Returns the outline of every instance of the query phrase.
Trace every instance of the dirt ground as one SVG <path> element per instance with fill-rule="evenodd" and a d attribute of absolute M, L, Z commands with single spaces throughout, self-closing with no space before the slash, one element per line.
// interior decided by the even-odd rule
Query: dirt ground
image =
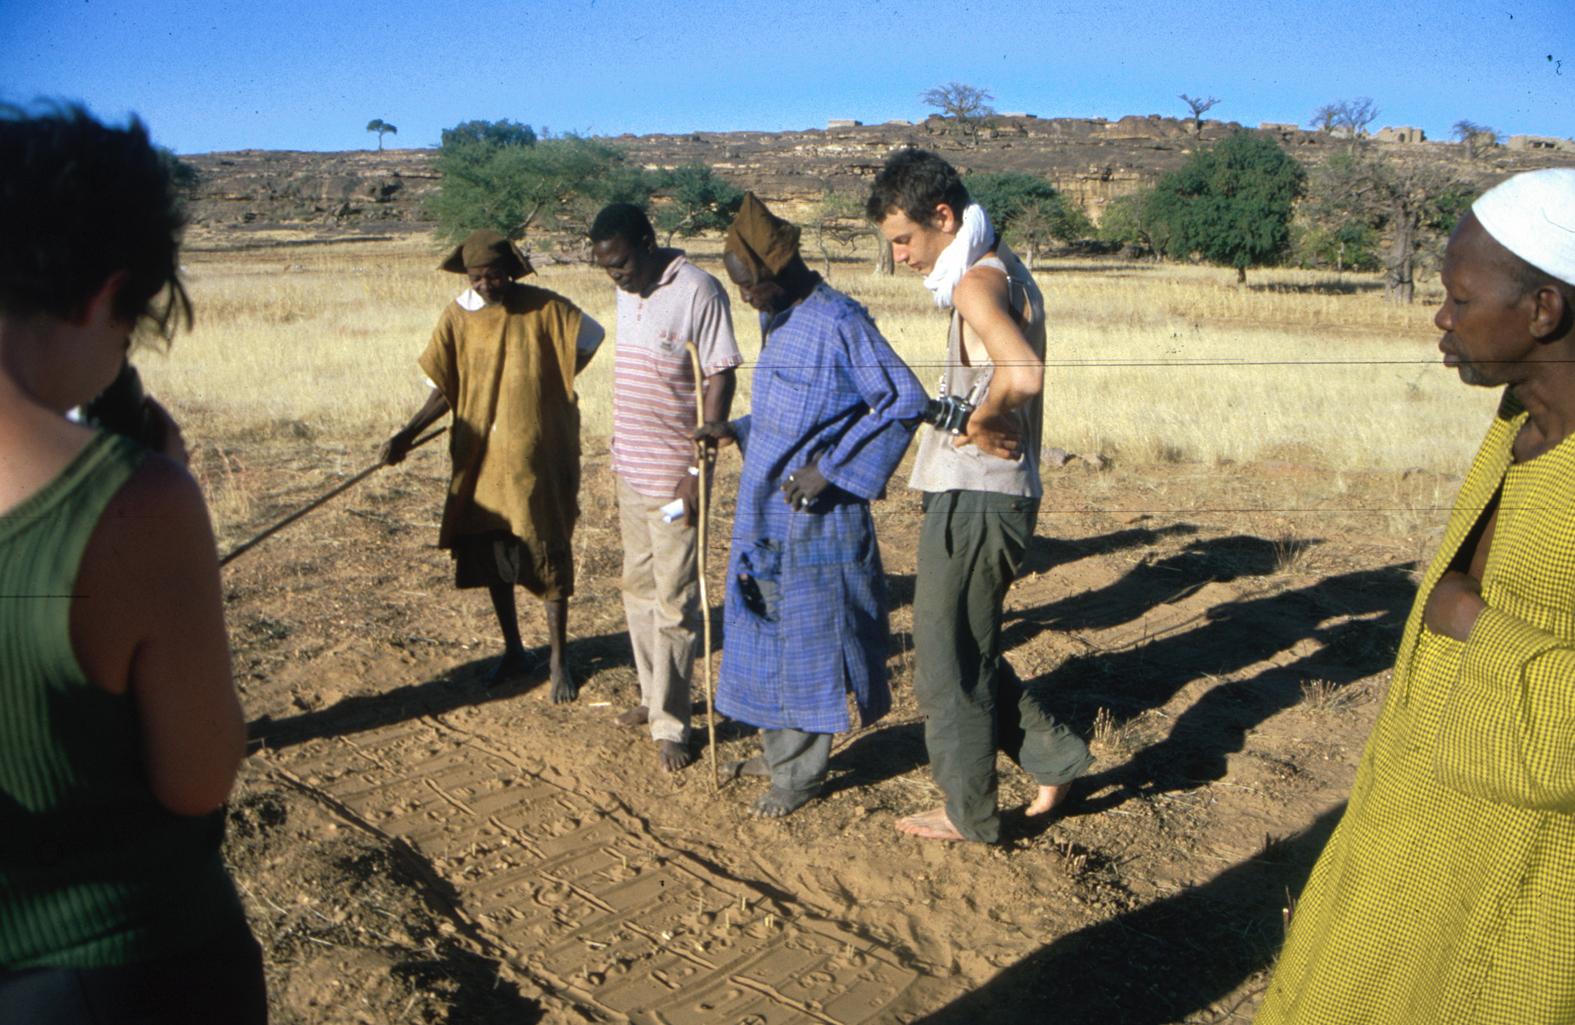
<path fill-rule="evenodd" d="M 1007 657 L 1044 702 L 1092 740 L 1099 760 L 1052 822 L 1025 819 L 1030 781 L 1001 758 L 1007 839 L 997 847 L 918 840 L 894 832 L 896 818 L 937 804 L 912 691 L 911 609 L 919 503 L 899 477 L 875 511 L 892 590 L 894 714 L 837 742 L 825 797 L 780 822 L 747 815 L 758 780 L 713 787 L 702 704 L 696 701 L 698 764 L 672 777 L 659 772 L 649 735 L 609 721 L 639 697 L 617 589 L 621 552 L 605 443 L 587 441 L 569 658 L 583 686 L 577 703 L 551 705 L 543 670 L 488 692 L 478 680 L 501 648 L 485 592 L 453 590 L 447 556 L 433 547 L 447 470 L 441 442 L 384 471 L 237 559 L 224 570 L 235 665 L 255 744 L 231 807 L 229 857 L 267 960 L 275 1023 L 721 1022 L 733 1025 L 996 1022 L 1145 1023 L 1249 1021 L 1282 935 L 1286 909 L 1341 811 L 1414 592 L 1416 568 L 1435 542 L 1456 482 L 1423 473 L 1335 473 L 1294 465 L 1045 468 L 1046 497 L 1023 577 L 1008 595 Z M 215 495 L 223 552 L 371 464 L 378 439 L 346 447 L 287 424 L 268 434 L 195 440 L 197 472 Z M 719 608 L 737 461 L 724 455 L 711 531 L 710 594 Z M 722 760 L 754 753 L 753 729 L 723 720 L 714 739 Z M 526 644 L 546 645 L 542 613 L 527 599 L 521 606 Z"/>

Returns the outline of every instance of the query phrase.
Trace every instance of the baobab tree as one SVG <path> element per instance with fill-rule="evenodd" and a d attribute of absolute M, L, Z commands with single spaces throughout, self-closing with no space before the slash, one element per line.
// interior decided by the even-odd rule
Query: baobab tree
<path fill-rule="evenodd" d="M 955 121 L 957 130 L 967 145 L 977 146 L 980 131 L 988 126 L 988 119 L 997 113 L 989 103 L 994 97 L 989 90 L 953 81 L 927 90 L 920 95 L 921 101 L 927 105 L 936 108 Z"/>
<path fill-rule="evenodd" d="M 1202 115 L 1220 102 L 1218 98 L 1211 96 L 1206 99 L 1192 97 L 1186 94 L 1180 94 L 1178 98 L 1182 99 L 1188 105 L 1192 112 L 1195 133 L 1201 133 L 1202 125 Z"/>

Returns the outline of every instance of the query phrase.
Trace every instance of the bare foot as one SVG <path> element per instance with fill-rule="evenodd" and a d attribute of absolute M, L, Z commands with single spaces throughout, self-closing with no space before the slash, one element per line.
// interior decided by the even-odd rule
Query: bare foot
<path fill-rule="evenodd" d="M 673 741 L 662 740 L 657 742 L 658 748 L 658 758 L 661 769 L 665 772 L 670 773 L 676 772 L 688 766 L 693 760 L 693 756 L 687 746 Z"/>
<path fill-rule="evenodd" d="M 900 832 L 922 838 L 952 841 L 961 841 L 966 838 L 953 826 L 943 806 L 898 820 L 895 827 Z"/>
<path fill-rule="evenodd" d="M 746 760 L 725 762 L 720 769 L 720 775 L 727 780 L 735 780 L 742 776 L 769 778 L 770 771 L 764 760 L 763 756 L 757 755 Z"/>
<path fill-rule="evenodd" d="M 1030 817 L 1045 814 L 1064 801 L 1069 794 L 1071 783 L 1054 786 L 1039 785 L 1036 799 L 1025 809 L 1025 814 Z"/>
<path fill-rule="evenodd" d="M 628 727 L 647 724 L 649 720 L 649 714 L 647 706 L 641 705 L 625 711 L 614 717 L 613 722 L 616 727 Z"/>
<path fill-rule="evenodd" d="M 482 677 L 481 681 L 484 687 L 491 688 L 530 671 L 536 667 L 538 661 L 527 652 L 521 649 L 516 651 L 506 651 L 493 668 Z"/>
<path fill-rule="evenodd" d="M 786 790 L 773 786 L 767 793 L 752 803 L 750 807 L 751 814 L 761 818 L 781 818 L 796 810 L 815 798 L 819 792 L 819 788 L 803 791 Z"/>
<path fill-rule="evenodd" d="M 578 695 L 578 686 L 567 666 L 566 662 L 555 657 L 551 662 L 550 674 L 551 684 L 550 698 L 553 704 L 560 704 L 574 701 Z"/>

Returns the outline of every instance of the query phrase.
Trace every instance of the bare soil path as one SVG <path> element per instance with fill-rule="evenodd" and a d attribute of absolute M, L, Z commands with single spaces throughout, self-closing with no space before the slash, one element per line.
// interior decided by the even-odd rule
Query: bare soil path
<path fill-rule="evenodd" d="M 1291 465 L 1048 470 L 1039 535 L 1008 601 L 1007 657 L 1047 704 L 1093 740 L 1099 760 L 1052 823 L 1024 819 L 1030 781 L 1002 759 L 1007 840 L 996 848 L 918 840 L 895 832 L 894 820 L 937 803 L 911 692 L 911 611 L 918 499 L 898 483 L 876 512 L 893 598 L 893 715 L 838 741 L 825 797 L 782 821 L 747 816 L 758 780 L 713 787 L 699 727 L 700 762 L 675 776 L 660 773 L 648 734 L 610 723 L 639 697 L 618 597 L 619 539 L 604 448 L 588 444 L 569 657 L 583 687 L 578 703 L 552 706 L 543 670 L 488 692 L 478 681 L 500 649 L 484 594 L 453 590 L 446 555 L 431 548 L 447 472 L 442 453 L 425 449 L 238 559 L 225 575 L 235 661 L 256 747 L 231 810 L 230 858 L 268 959 L 275 1022 L 714 1022 L 740 1025 L 1055 1021 L 1133 1023 L 1248 1021 L 1282 935 L 1285 912 L 1342 807 L 1414 589 L 1413 569 L 1434 543 L 1455 484 L 1427 474 L 1338 474 Z M 231 497 L 219 510 L 225 551 L 367 465 L 377 442 L 349 448 L 281 432 L 199 445 L 198 474 Z M 719 597 L 734 480 L 723 472 L 714 522 L 711 593 Z M 753 729 L 724 720 L 715 739 L 724 760 L 754 753 Z M 523 603 L 526 644 L 546 643 L 540 612 Z"/>

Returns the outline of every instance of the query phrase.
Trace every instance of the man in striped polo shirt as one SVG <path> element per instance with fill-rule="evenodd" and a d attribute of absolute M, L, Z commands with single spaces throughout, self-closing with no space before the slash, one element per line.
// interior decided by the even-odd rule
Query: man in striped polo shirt
<path fill-rule="evenodd" d="M 699 472 L 694 455 L 695 381 L 685 343 L 696 345 L 704 378 L 704 420 L 726 422 L 742 357 L 734 337 L 728 295 L 716 279 L 689 262 L 680 250 L 657 247 L 655 232 L 643 211 L 628 203 L 614 203 L 599 212 L 590 233 L 594 257 L 618 288 L 614 397 L 613 468 L 618 477 L 618 498 L 624 557 L 622 591 L 641 692 L 641 704 L 614 717 L 617 726 L 649 725 L 662 770 L 673 773 L 689 764 L 690 691 L 699 607 L 696 559 Z M 682 513 L 672 514 L 673 503 L 681 503 Z"/>

